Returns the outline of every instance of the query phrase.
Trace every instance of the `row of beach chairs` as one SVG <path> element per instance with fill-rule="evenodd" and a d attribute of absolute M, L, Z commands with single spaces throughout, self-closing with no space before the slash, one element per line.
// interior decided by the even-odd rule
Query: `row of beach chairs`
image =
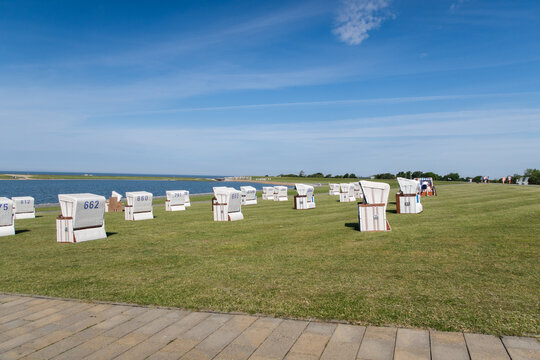
<path fill-rule="evenodd" d="M 126 207 L 122 206 L 122 195 L 113 191 L 108 201 L 102 196 L 88 193 L 78 194 L 58 194 L 62 214 L 56 218 L 57 242 L 78 242 L 106 238 L 104 219 L 104 212 L 125 212 L 125 220 L 132 221 L 153 219 L 153 194 L 145 191 L 126 192 Z M 390 227 L 386 218 L 386 211 L 390 187 L 387 183 L 367 181 L 361 181 L 357 183 L 330 184 L 330 194 L 339 196 L 339 202 L 349 202 L 361 199 L 358 205 L 358 217 L 361 231 L 389 231 Z M 257 205 L 256 189 L 251 186 L 242 186 L 240 190 L 230 187 L 214 187 L 212 203 L 214 221 L 236 221 L 244 218 L 241 209 L 242 205 Z M 15 235 L 14 219 L 35 217 L 34 199 L 30 197 L 19 197 L 14 199 L 0 198 L 0 235 Z M 398 178 L 400 190 L 396 195 L 397 213 L 419 213 L 423 210 L 419 195 L 426 193 L 420 181 Z M 294 196 L 294 209 L 302 210 L 315 209 L 314 186 L 296 183 L 295 188 L 298 194 Z M 181 211 L 190 206 L 189 191 L 183 190 L 166 191 L 165 211 Z M 263 187 L 262 200 L 288 201 L 287 186 L 269 186 Z M 430 187 L 434 193 L 434 185 Z"/>

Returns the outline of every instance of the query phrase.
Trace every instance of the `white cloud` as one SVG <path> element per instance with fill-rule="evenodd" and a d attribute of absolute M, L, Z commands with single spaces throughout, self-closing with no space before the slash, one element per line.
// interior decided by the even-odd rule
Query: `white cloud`
<path fill-rule="evenodd" d="M 334 31 L 341 41 L 351 45 L 358 45 L 370 36 L 368 32 L 373 29 L 378 28 L 382 22 L 388 17 L 388 13 L 385 11 L 389 5 L 389 0 L 343 0 L 342 6 L 338 14 L 336 27 Z"/>

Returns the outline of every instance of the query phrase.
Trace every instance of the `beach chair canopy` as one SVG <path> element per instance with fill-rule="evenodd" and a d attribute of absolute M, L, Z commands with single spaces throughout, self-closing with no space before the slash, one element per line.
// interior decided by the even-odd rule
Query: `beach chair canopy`
<path fill-rule="evenodd" d="M 76 229 L 101 226 L 103 225 L 105 205 L 105 197 L 103 196 L 89 193 L 82 193 L 78 194 L 59 194 L 58 197 L 61 209 L 62 216 L 65 218 L 73 218 L 73 228 Z"/>
<path fill-rule="evenodd" d="M 13 202 L 11 199 L 4 197 L 0 197 L 0 226 L 11 226 L 13 223 Z"/>
<path fill-rule="evenodd" d="M 415 180 L 398 177 L 397 179 L 400 187 L 401 192 L 404 194 L 415 194 L 421 191 L 420 185 L 419 181 Z"/>
<path fill-rule="evenodd" d="M 24 213 L 35 212 L 34 198 L 29 196 L 25 196 L 23 197 L 12 197 L 13 205 L 16 214 Z"/>
<path fill-rule="evenodd" d="M 143 212 L 147 212 L 152 211 L 152 206 L 153 194 L 149 192 L 143 191 L 136 192 L 126 192 L 126 196 L 128 205 L 133 207 L 133 213 Z"/>
<path fill-rule="evenodd" d="M 384 204 L 386 207 L 390 190 L 390 185 L 386 183 L 380 182 L 376 182 L 361 180 L 360 185 L 362 188 L 365 204 Z"/>

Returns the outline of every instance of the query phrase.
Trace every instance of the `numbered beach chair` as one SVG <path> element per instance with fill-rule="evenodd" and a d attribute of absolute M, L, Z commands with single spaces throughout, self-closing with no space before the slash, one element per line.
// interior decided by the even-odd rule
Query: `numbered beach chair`
<path fill-rule="evenodd" d="M 421 196 L 435 196 L 437 195 L 433 180 L 433 178 L 429 177 L 430 178 L 425 177 L 423 178 L 417 178 L 413 179 L 419 181 L 421 188 L 421 193 L 420 191 Z"/>
<path fill-rule="evenodd" d="M 287 192 L 288 188 L 285 186 L 274 186 L 274 201 L 288 201 L 288 197 Z"/>
<path fill-rule="evenodd" d="M 56 218 L 57 242 L 64 243 L 75 243 L 106 238 L 104 219 L 105 201 L 105 197 L 98 195 L 86 193 L 80 194 L 59 194 L 58 197 L 61 209 L 61 215 Z"/>
<path fill-rule="evenodd" d="M 349 183 L 341 183 L 340 186 L 340 195 L 339 193 L 340 198 L 340 202 L 352 202 L 356 201 L 356 199 L 354 195 L 354 185 Z"/>
<path fill-rule="evenodd" d="M 112 191 L 110 198 L 106 201 L 105 210 L 105 212 L 123 212 L 122 195 L 116 191 Z"/>
<path fill-rule="evenodd" d="M 152 205 L 153 195 L 152 193 L 143 191 L 137 192 L 126 192 L 127 204 L 125 208 L 125 220 L 132 221 L 145 220 L 154 218 L 153 213 L 153 209 Z"/>
<path fill-rule="evenodd" d="M 398 214 L 415 214 L 423 212 L 423 207 L 420 201 L 420 196 L 419 194 L 421 190 L 420 183 L 416 180 L 407 179 L 398 177 L 397 179 L 401 190 L 396 193 L 396 205 Z"/>
<path fill-rule="evenodd" d="M 242 186 L 240 187 L 241 193 L 241 204 L 244 205 L 256 205 L 257 203 L 256 188 L 251 186 Z"/>
<path fill-rule="evenodd" d="M 390 185 L 386 183 L 366 181 L 360 181 L 360 186 L 362 187 L 363 197 L 363 202 L 359 202 L 358 205 L 359 230 L 362 232 L 371 231 L 392 231 L 386 217 L 386 211 L 389 193 L 390 191 Z"/>
<path fill-rule="evenodd" d="M 182 211 L 186 209 L 186 205 L 189 201 L 189 192 L 185 190 L 171 190 L 166 192 L 166 198 L 165 207 L 166 211 Z"/>
<path fill-rule="evenodd" d="M 274 187 L 263 187 L 262 190 L 262 200 L 274 200 Z"/>
<path fill-rule="evenodd" d="M 296 184 L 295 187 L 298 194 L 294 198 L 294 209 L 302 210 L 303 209 L 312 209 L 316 207 L 314 199 L 314 187 L 309 185 L 301 184 Z"/>
<path fill-rule="evenodd" d="M 14 219 L 17 220 L 22 219 L 35 218 L 35 209 L 34 198 L 29 196 L 23 197 L 12 197 L 13 205 Z"/>
<path fill-rule="evenodd" d="M 339 196 L 340 194 L 340 184 L 331 184 L 333 183 L 329 184 L 330 189 L 329 190 L 329 195 L 335 195 Z"/>
<path fill-rule="evenodd" d="M 241 220 L 244 218 L 241 210 L 241 191 L 235 189 L 230 187 L 214 187 L 214 197 L 212 202 L 214 221 L 232 221 Z"/>
<path fill-rule="evenodd" d="M 4 197 L 0 197 L 0 236 L 4 236 L 15 235 L 14 219 L 13 206 L 13 202 L 11 199 Z"/>

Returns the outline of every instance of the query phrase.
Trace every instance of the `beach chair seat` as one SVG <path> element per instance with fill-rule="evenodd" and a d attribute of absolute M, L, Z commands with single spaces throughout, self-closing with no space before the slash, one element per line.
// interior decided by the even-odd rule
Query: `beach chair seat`
<path fill-rule="evenodd" d="M 256 193 L 257 191 L 255 187 L 251 186 L 242 186 L 240 187 L 241 195 L 241 201 L 242 205 L 256 205 L 257 203 L 257 197 Z"/>
<path fill-rule="evenodd" d="M 33 197 L 29 196 L 22 197 L 12 197 L 13 205 L 14 219 L 16 220 L 32 218 L 35 218 L 35 202 Z"/>
<path fill-rule="evenodd" d="M 244 219 L 241 209 L 241 191 L 235 189 L 230 187 L 214 187 L 214 197 L 212 200 L 212 205 L 214 217 L 214 221 L 235 221 Z"/>
<path fill-rule="evenodd" d="M 64 243 L 76 243 L 106 238 L 104 217 L 105 203 L 105 197 L 98 195 L 87 193 L 81 193 L 79 194 L 59 194 L 58 197 L 61 209 L 61 215 L 56 218 L 57 242 Z"/>
<path fill-rule="evenodd" d="M 126 192 L 127 204 L 125 208 L 125 220 L 132 221 L 146 220 L 154 218 L 153 213 L 153 208 L 152 204 L 153 198 L 153 194 L 149 192 L 143 191 L 138 191 L 136 192 Z"/>
<path fill-rule="evenodd" d="M 13 202 L 11 199 L 4 197 L 0 197 L 0 236 L 4 236 L 15 235 L 14 217 L 13 208 Z"/>
<path fill-rule="evenodd" d="M 388 198 L 390 190 L 390 185 L 386 183 L 361 180 L 360 184 L 363 194 L 363 202 L 358 202 L 358 209 L 359 229 L 361 232 L 380 231 L 392 231 L 386 217 L 386 211 Z"/>
<path fill-rule="evenodd" d="M 420 197 L 419 193 L 421 190 L 420 183 L 416 180 L 407 179 L 398 177 L 397 179 L 401 190 L 396 193 L 396 206 L 398 214 L 410 213 L 415 214 L 423 212 L 423 207 L 420 201 Z"/>
<path fill-rule="evenodd" d="M 316 207 L 314 199 L 314 187 L 310 185 L 300 184 L 296 184 L 295 187 L 298 194 L 294 196 L 294 209 L 302 210 L 305 209 L 312 209 Z"/>

